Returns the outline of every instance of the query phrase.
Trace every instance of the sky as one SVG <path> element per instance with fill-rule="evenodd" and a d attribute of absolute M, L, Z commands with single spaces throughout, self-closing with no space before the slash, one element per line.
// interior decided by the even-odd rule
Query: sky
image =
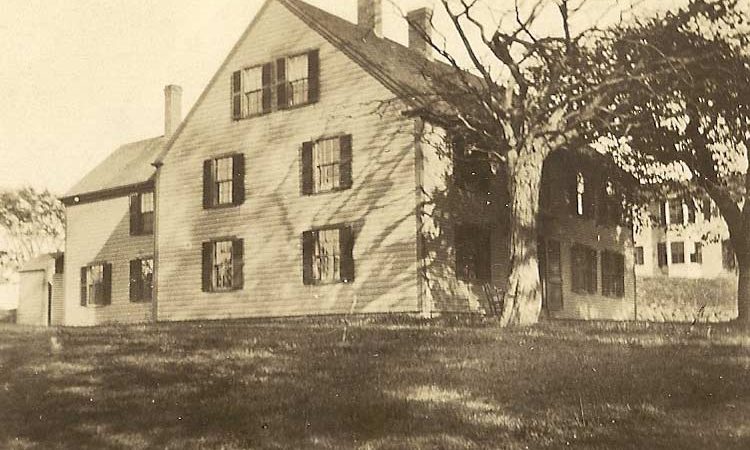
<path fill-rule="evenodd" d="M 47 188 L 57 195 L 62 195 L 122 143 L 163 135 L 164 86 L 174 83 L 183 87 L 183 117 L 188 112 L 214 73 L 261 6 L 262 0 L 3 0 L 0 18 L 0 83 L 2 90 L 0 105 L 0 189 L 30 185 L 37 188 Z M 384 0 L 384 35 L 401 43 L 407 40 L 407 26 L 390 0 Z M 356 0 L 307 0 L 313 4 L 352 21 L 356 19 Z M 431 4 L 434 0 L 396 0 L 397 6 L 403 10 Z"/>

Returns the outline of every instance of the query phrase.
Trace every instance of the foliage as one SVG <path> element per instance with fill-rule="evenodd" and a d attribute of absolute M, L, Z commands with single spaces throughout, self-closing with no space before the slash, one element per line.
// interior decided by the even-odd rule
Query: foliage
<path fill-rule="evenodd" d="M 38 191 L 30 187 L 25 187 L 20 189 L 0 193 L 0 251 L 0 278 L 7 277 L 21 268 L 24 262 L 41 253 L 60 251 L 64 244 L 64 207 L 48 190 Z"/>

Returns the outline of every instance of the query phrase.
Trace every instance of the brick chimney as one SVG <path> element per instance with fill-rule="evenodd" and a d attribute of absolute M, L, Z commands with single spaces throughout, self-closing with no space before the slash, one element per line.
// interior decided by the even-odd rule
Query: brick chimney
<path fill-rule="evenodd" d="M 165 125 L 164 134 L 167 139 L 171 137 L 179 126 L 182 119 L 181 106 L 182 88 L 177 85 L 167 85 L 164 90 L 165 96 Z"/>
<path fill-rule="evenodd" d="M 382 24 L 382 0 L 358 0 L 358 25 L 379 37 L 383 37 Z"/>
<path fill-rule="evenodd" d="M 407 21 L 409 26 L 408 41 L 409 48 L 414 50 L 421 54 L 427 58 L 432 59 L 433 53 L 431 45 L 429 41 L 432 37 L 432 22 L 433 10 L 428 7 L 425 7 L 407 12 Z"/>

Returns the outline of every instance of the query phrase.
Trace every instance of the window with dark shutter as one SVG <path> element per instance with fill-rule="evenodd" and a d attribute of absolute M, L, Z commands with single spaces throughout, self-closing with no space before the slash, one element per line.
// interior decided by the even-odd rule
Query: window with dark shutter
<path fill-rule="evenodd" d="M 204 209 L 233 205 L 239 205 L 245 202 L 245 158 L 243 153 L 238 154 L 204 161 L 203 170 L 203 203 Z"/>
<path fill-rule="evenodd" d="M 596 294 L 598 282 L 597 281 L 598 272 L 597 265 L 597 251 L 582 245 L 573 245 L 571 252 L 571 276 L 572 291 L 577 293 L 588 294 Z"/>
<path fill-rule="evenodd" d="M 130 227 L 130 235 L 140 235 L 142 232 L 141 203 L 141 194 L 130 194 L 130 215 L 129 219 Z"/>
<path fill-rule="evenodd" d="M 271 112 L 272 106 L 273 87 L 272 70 L 273 66 L 271 63 L 263 64 L 262 71 L 262 82 L 263 86 L 262 101 L 262 105 L 263 113 L 267 113 Z"/>
<path fill-rule="evenodd" d="M 340 138 L 340 181 L 339 185 L 341 189 L 348 189 L 352 187 L 352 135 L 345 135 Z"/>
<path fill-rule="evenodd" d="M 300 166 L 301 170 L 301 191 L 303 195 L 307 195 L 351 188 L 352 184 L 352 135 L 347 135 L 321 139 L 315 142 L 305 142 L 302 146 Z"/>
<path fill-rule="evenodd" d="M 129 267 L 129 298 L 131 302 L 135 302 L 139 301 L 142 289 L 141 268 L 141 263 L 140 259 L 130 260 Z"/>
<path fill-rule="evenodd" d="M 111 304 L 112 286 L 112 265 L 108 263 L 102 263 L 81 268 L 81 295 L 80 302 L 82 306 L 89 306 L 93 305 L 102 306 Z"/>
<path fill-rule="evenodd" d="M 153 292 L 153 258 L 145 258 L 130 260 L 130 271 L 129 275 L 130 281 L 130 302 L 148 302 L 152 300 Z"/>
<path fill-rule="evenodd" d="M 107 305 L 111 304 L 112 296 L 112 265 L 106 262 L 103 266 L 103 293 L 102 304 Z"/>
<path fill-rule="evenodd" d="M 684 242 L 672 242 L 670 245 L 672 259 L 672 264 L 681 264 L 685 262 L 685 257 Z"/>
<path fill-rule="evenodd" d="M 320 283 L 353 282 L 355 274 L 355 265 L 353 256 L 354 236 L 350 226 L 340 226 L 339 227 L 305 231 L 302 237 L 303 255 L 303 283 L 307 285 Z"/>
<path fill-rule="evenodd" d="M 620 298 L 624 296 L 624 256 L 618 253 L 609 251 L 602 251 L 602 294 L 606 296 Z"/>
<path fill-rule="evenodd" d="M 668 259 L 666 243 L 661 242 L 657 244 L 657 261 L 658 267 L 666 267 L 668 264 Z"/>
<path fill-rule="evenodd" d="M 286 77 L 286 58 L 281 58 L 276 61 L 276 66 L 277 106 L 280 109 L 285 109 L 288 105 L 287 95 L 288 93 L 288 85 Z"/>
<path fill-rule="evenodd" d="M 138 235 L 153 234 L 155 203 L 154 192 L 143 192 L 130 195 L 130 234 L 134 236 Z"/>
<path fill-rule="evenodd" d="M 80 306 L 87 306 L 88 302 L 88 267 L 82 267 L 80 271 Z"/>
<path fill-rule="evenodd" d="M 205 242 L 202 245 L 202 290 L 205 292 L 218 292 L 234 290 L 238 290 L 243 288 L 243 276 L 244 242 L 242 239 L 225 239 L 213 241 Z"/>

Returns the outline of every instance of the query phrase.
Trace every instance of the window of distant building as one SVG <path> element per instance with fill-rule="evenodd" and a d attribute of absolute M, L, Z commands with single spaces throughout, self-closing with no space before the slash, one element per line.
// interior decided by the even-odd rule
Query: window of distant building
<path fill-rule="evenodd" d="M 672 264 L 681 264 L 685 262 L 685 249 L 684 242 L 673 242 L 670 244 L 671 252 L 671 258 Z"/>
<path fill-rule="evenodd" d="M 601 252 L 602 260 L 602 294 L 606 296 L 615 297 L 624 297 L 624 256 L 620 253 L 608 251 Z"/>
<path fill-rule="evenodd" d="M 664 267 L 668 265 L 668 257 L 666 243 L 661 242 L 657 244 L 657 261 L 659 267 Z"/>
<path fill-rule="evenodd" d="M 594 294 L 597 292 L 597 253 L 594 249 L 581 245 L 574 245 L 572 248 L 571 269 L 572 277 L 572 288 L 573 292 L 581 293 Z"/>
<path fill-rule="evenodd" d="M 690 262 L 695 263 L 701 264 L 702 262 L 702 243 L 700 242 L 694 242 L 694 249 L 692 253 L 690 255 Z"/>

